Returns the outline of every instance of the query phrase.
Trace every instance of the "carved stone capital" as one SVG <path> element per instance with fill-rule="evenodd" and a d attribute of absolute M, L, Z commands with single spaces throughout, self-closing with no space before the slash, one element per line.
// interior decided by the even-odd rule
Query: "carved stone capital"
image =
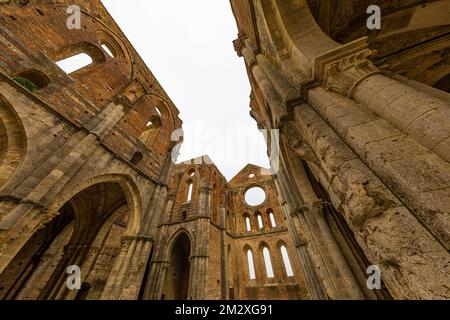
<path fill-rule="evenodd" d="M 374 74 L 381 73 L 380 69 L 374 65 L 370 58 L 376 54 L 376 51 L 368 48 L 367 36 L 342 46 L 317 58 L 315 62 L 315 79 L 324 86 L 327 90 L 339 93 L 351 98 L 357 85 L 366 78 Z"/>
<path fill-rule="evenodd" d="M 377 52 L 369 49 L 366 49 L 362 51 L 343 58 L 327 65 L 325 69 L 324 80 L 323 84 L 327 90 L 336 92 L 344 95 L 350 98 L 352 97 L 354 89 L 358 84 L 370 75 L 377 74 L 381 72 L 372 62 L 369 58 Z"/>
<path fill-rule="evenodd" d="M 239 33 L 237 39 L 233 41 L 234 48 L 236 52 L 239 57 L 242 57 L 242 50 L 245 46 L 245 41 L 247 38 L 247 36 L 245 34 L 241 33 Z"/>
<path fill-rule="evenodd" d="M 308 243 L 305 237 L 304 236 L 299 234 L 298 237 L 299 238 L 296 242 L 296 246 L 297 248 L 306 246 Z"/>
<path fill-rule="evenodd" d="M 282 132 L 286 138 L 289 146 L 292 150 L 300 159 L 311 162 L 315 163 L 319 163 L 319 161 L 313 150 L 307 142 L 303 138 L 300 132 L 295 126 L 295 125 L 287 121 L 282 128 Z"/>

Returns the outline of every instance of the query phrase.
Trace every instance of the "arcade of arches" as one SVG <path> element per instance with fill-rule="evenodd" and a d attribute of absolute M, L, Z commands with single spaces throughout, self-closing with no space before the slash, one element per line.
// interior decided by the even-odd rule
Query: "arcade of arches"
<path fill-rule="evenodd" d="M 279 141 L 267 136 L 267 144 L 276 172 L 249 164 L 228 182 L 207 156 L 177 165 L 171 162 L 183 139 L 173 140 L 182 127 L 179 111 L 99 0 L 80 0 L 82 29 L 67 33 L 67 0 L 0 1 L 0 299 L 36 300 L 41 299 L 94 300 L 137 299 L 253 299 L 450 299 L 450 287 L 450 108 L 450 2 L 446 0 L 416 1 L 351 0 L 333 1 L 305 0 L 230 0 L 239 32 L 234 44 L 237 55 L 243 59 L 251 86 L 250 113 L 259 129 L 279 130 Z M 366 28 L 367 5 L 379 5 L 383 16 L 381 31 Z M 367 269 L 376 265 L 381 272 L 381 288 L 372 289 L 367 284 Z M 67 69 L 63 62 L 72 57 L 88 58 L 76 69 Z M 79 268 L 75 289 L 68 285 L 71 267 Z"/>

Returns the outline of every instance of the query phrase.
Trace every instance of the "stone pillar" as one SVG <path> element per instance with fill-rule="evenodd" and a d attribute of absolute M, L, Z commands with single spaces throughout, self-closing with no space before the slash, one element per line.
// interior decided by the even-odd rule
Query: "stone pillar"
<path fill-rule="evenodd" d="M 144 237 L 123 237 L 123 242 L 121 250 L 109 277 L 103 293 L 101 297 L 102 300 L 134 300 L 138 298 L 139 293 L 149 256 L 153 243 L 152 239 Z"/>
<path fill-rule="evenodd" d="M 190 274 L 189 295 L 189 299 L 196 300 L 203 300 L 207 298 L 206 293 L 208 277 L 208 263 L 209 257 L 208 253 L 209 249 L 210 225 L 209 219 L 205 218 L 198 218 L 196 222 L 196 228 L 195 243 L 192 256 L 190 258 Z"/>
<path fill-rule="evenodd" d="M 230 275 L 228 273 L 228 253 L 226 239 L 227 230 L 223 223 L 221 225 L 221 233 L 220 238 L 221 244 L 220 249 L 221 247 L 221 296 L 223 300 L 227 300 L 228 296 L 228 292 L 229 284 L 234 279 L 230 279 Z M 220 207 L 220 213 L 221 221 L 223 222 L 226 215 L 226 209 L 224 203 Z"/>
<path fill-rule="evenodd" d="M 448 252 L 430 233 L 390 190 L 386 186 L 355 154 L 324 119 L 309 104 L 303 104 L 294 108 L 294 120 L 301 133 L 302 137 L 316 154 L 318 163 L 316 177 L 321 182 L 328 192 L 334 207 L 340 211 L 355 235 L 356 239 L 371 263 L 380 267 L 387 287 L 393 297 L 399 299 L 412 299 L 420 297 L 429 297 L 442 298 L 448 295 L 440 284 L 444 281 L 443 276 L 448 268 L 443 261 L 448 261 Z M 418 284 L 427 283 L 427 289 Z M 411 170 L 418 166 L 413 166 L 406 169 Z M 312 163 L 310 167 L 315 168 L 316 164 Z M 417 245 L 417 239 L 420 239 L 420 245 Z M 411 263 L 411 261 L 420 261 L 420 263 Z"/>
<path fill-rule="evenodd" d="M 316 261 L 323 266 L 320 270 L 322 280 L 326 289 L 328 296 L 332 299 L 365 299 L 361 291 L 354 278 L 348 265 L 323 218 L 323 213 L 320 207 L 314 204 L 307 204 L 299 205 L 294 209 L 290 209 L 289 206 L 299 202 L 292 198 L 297 193 L 282 191 L 288 201 L 284 204 L 291 216 L 297 218 L 301 225 L 303 230 L 308 230 L 308 238 L 312 242 L 310 245 L 317 254 Z M 316 273 L 307 273 L 305 278 L 311 290 L 312 297 L 317 296 L 322 299 L 326 298 L 321 289 L 317 287 L 317 283 L 313 283 L 318 280 Z M 306 243 L 305 238 L 299 234 L 300 230 L 296 228 L 295 246 L 300 249 L 300 255 L 304 256 L 303 247 Z M 302 262 L 305 271 L 310 272 L 311 268 L 307 260 Z M 286 179 L 284 174 L 280 175 L 285 183 L 279 186 L 283 189 L 289 184 Z"/>
<path fill-rule="evenodd" d="M 162 260 L 153 260 L 152 264 L 144 297 L 145 300 L 162 300 L 162 291 L 163 291 L 166 278 L 167 270 L 170 265 L 170 261 Z"/>
<path fill-rule="evenodd" d="M 396 128 L 407 134 L 425 147 L 439 155 L 443 159 L 450 163 L 450 122 L 446 120 L 450 118 L 450 98 L 443 96 L 438 96 L 401 82 L 385 75 L 369 59 L 375 52 L 367 48 L 367 38 L 362 38 L 344 46 L 319 58 L 317 65 L 318 78 L 321 79 L 327 89 L 344 95 L 360 103 Z"/>
<path fill-rule="evenodd" d="M 450 220 L 447 215 L 450 204 L 450 124 L 450 99 L 445 95 L 435 94 L 429 90 L 422 90 L 420 86 L 412 86 L 383 74 L 370 60 L 373 51 L 367 48 L 367 38 L 362 38 L 316 59 L 316 76 L 328 90 L 338 93 L 328 92 L 320 86 L 308 91 L 308 103 L 330 124 L 340 137 L 358 156 L 396 195 L 407 207 L 432 233 L 446 250 L 450 250 Z"/>

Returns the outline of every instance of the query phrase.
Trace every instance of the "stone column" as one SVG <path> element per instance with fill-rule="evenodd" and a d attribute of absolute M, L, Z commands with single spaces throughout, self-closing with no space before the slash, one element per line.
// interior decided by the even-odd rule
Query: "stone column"
<path fill-rule="evenodd" d="M 432 233 L 445 249 L 450 250 L 450 220 L 447 213 L 450 202 L 450 122 L 450 99 L 445 95 L 438 95 L 420 86 L 412 86 L 383 74 L 370 60 L 373 51 L 367 48 L 367 42 L 364 37 L 316 59 L 316 76 L 330 92 L 319 86 L 308 91 L 308 104 L 333 127 L 340 137 L 358 156 L 396 195 L 407 207 Z"/>
<path fill-rule="evenodd" d="M 212 193 L 212 189 L 204 186 L 200 188 L 198 212 L 198 217 L 196 221 L 194 248 L 192 256 L 190 258 L 190 273 L 189 298 L 195 300 L 203 300 L 207 298 L 206 293 L 208 274 L 209 247 L 210 229 L 211 198 Z"/>
<path fill-rule="evenodd" d="M 227 232 L 226 227 L 222 222 L 221 224 L 221 236 L 220 234 L 221 248 L 221 296 L 223 300 L 229 299 L 228 294 L 228 290 L 230 281 L 232 281 L 228 272 L 228 253 L 226 240 L 226 236 Z M 225 221 L 226 211 L 225 205 L 223 203 L 220 207 L 220 212 L 221 222 Z"/>
<path fill-rule="evenodd" d="M 337 92 L 360 103 L 396 128 L 407 134 L 425 147 L 439 155 L 443 159 L 450 162 L 450 111 L 450 98 L 443 96 L 438 96 L 401 82 L 385 75 L 369 59 L 376 52 L 368 49 L 367 38 L 362 38 L 318 58 L 317 69 L 317 76 L 328 90 Z"/>
<path fill-rule="evenodd" d="M 331 233 L 323 218 L 323 212 L 315 203 L 299 205 L 295 208 L 290 209 L 289 206 L 299 202 L 291 198 L 297 193 L 292 192 L 290 196 L 286 191 L 282 191 L 288 201 L 284 206 L 293 217 L 297 218 L 301 225 L 301 230 L 307 230 L 312 247 L 317 254 L 316 260 L 323 268 L 320 273 L 328 295 L 331 299 L 365 299 L 355 279 Z M 324 299 L 323 291 L 313 282 L 318 280 L 316 274 L 307 273 L 305 277 L 307 282 L 312 290 L 311 296 L 319 296 Z M 305 239 L 299 233 L 300 229 L 295 229 L 297 234 L 295 244 L 297 248 L 300 248 L 301 256 L 304 256 L 303 247 L 306 243 Z M 283 190 L 289 183 L 286 181 L 285 174 L 280 175 L 286 184 L 280 186 Z M 310 266 L 304 265 L 304 271 L 310 271 Z M 309 263 L 307 259 L 304 263 Z M 335 276 L 339 273 L 339 277 Z"/>
<path fill-rule="evenodd" d="M 317 156 L 317 164 L 311 162 L 311 168 L 318 168 L 315 175 L 329 193 L 333 206 L 341 212 L 355 235 L 356 239 L 371 263 L 380 266 L 387 288 L 393 297 L 399 299 L 412 299 L 420 297 L 429 297 L 442 298 L 448 295 L 440 284 L 448 267 L 443 261 L 448 261 L 448 252 L 430 233 L 414 215 L 359 158 L 339 136 L 337 132 L 308 104 L 303 104 L 294 108 L 294 120 L 303 138 Z M 427 282 L 427 289 L 418 284 Z M 410 171 L 418 166 L 414 165 L 406 169 Z M 339 120 L 339 116 L 334 115 L 333 119 Z M 358 135 L 354 135 L 355 138 L 365 138 Z M 421 239 L 419 246 L 416 239 Z M 353 113 L 347 115 L 352 118 Z M 328 107 L 327 112 L 333 109 Z M 421 263 L 410 263 L 414 261 Z"/>
<path fill-rule="evenodd" d="M 153 260 L 152 264 L 144 297 L 145 300 L 162 300 L 162 291 L 163 291 L 166 278 L 167 270 L 170 265 L 170 261 L 162 260 Z"/>
<path fill-rule="evenodd" d="M 207 298 L 206 293 L 208 277 L 208 263 L 209 257 L 208 253 L 209 249 L 210 223 L 208 218 L 198 218 L 196 222 L 196 229 L 195 244 L 193 254 L 190 258 L 190 276 L 189 295 L 189 299 L 196 300 L 203 300 Z"/>

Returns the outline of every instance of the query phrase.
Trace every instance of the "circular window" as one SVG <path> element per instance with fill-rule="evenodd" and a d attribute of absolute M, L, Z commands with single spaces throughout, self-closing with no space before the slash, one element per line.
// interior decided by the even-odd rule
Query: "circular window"
<path fill-rule="evenodd" d="M 248 190 L 245 194 L 245 200 L 248 205 L 252 206 L 256 206 L 260 205 L 264 202 L 266 198 L 266 194 L 264 190 L 262 188 L 258 187 L 253 187 Z"/>
<path fill-rule="evenodd" d="M 255 173 L 254 175 L 253 173 L 249 175 L 249 178 L 254 178 L 255 177 Z"/>

